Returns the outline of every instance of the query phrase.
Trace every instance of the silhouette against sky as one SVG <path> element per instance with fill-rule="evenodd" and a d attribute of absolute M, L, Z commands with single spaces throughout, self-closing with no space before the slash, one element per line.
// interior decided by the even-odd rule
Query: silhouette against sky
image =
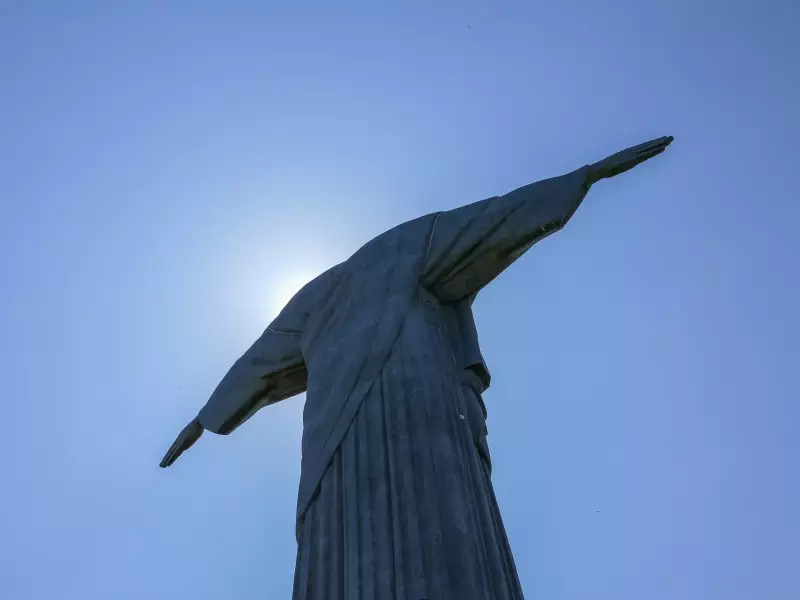
<path fill-rule="evenodd" d="M 3 385 L 3 493 L 0 497 L 0 576 L 7 599 L 289 599 L 295 559 L 294 512 L 299 475 L 302 395 L 264 410 L 231 437 L 206 435 L 168 471 L 157 464 L 179 430 L 196 414 L 229 366 L 263 330 L 295 288 L 393 225 L 567 172 L 628 146 L 662 135 L 676 136 L 671 151 L 625 175 L 596 185 L 566 229 L 540 243 L 479 295 L 474 312 L 494 383 L 486 395 L 496 491 L 527 598 L 556 600 L 792 600 L 800 597 L 800 510 L 797 368 L 800 357 L 797 177 L 800 93 L 797 3 L 696 1 L 428 2 L 42 2 L 27 0 L 0 4 L 0 374 Z"/>

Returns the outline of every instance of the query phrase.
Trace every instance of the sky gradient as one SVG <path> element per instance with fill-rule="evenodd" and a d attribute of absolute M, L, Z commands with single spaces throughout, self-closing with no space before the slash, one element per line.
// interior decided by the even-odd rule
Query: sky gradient
<path fill-rule="evenodd" d="M 486 394 L 496 490 L 527 599 L 536 600 L 795 600 L 800 597 L 800 506 L 797 367 L 800 363 L 798 153 L 800 133 L 800 7 L 788 1 L 353 2 L 49 2 L 0 0 L 0 374 L 3 386 L 3 493 L 0 497 L 0 579 L 8 600 L 289 599 L 295 558 L 293 518 L 299 477 L 302 396 L 268 408 L 230 437 L 206 435 L 168 471 L 156 466 L 177 433 L 195 415 L 226 370 L 267 325 L 292 287 L 344 259 L 371 237 L 404 220 L 470 202 L 568 171 L 655 136 L 676 136 L 667 153 L 629 173 L 595 186 L 566 229 L 542 242 L 481 293 L 474 307 L 493 386 Z"/>

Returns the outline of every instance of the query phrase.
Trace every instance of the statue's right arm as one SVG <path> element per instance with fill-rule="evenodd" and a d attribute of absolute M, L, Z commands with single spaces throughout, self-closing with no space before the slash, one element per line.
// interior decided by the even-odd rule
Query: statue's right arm
<path fill-rule="evenodd" d="M 301 345 L 305 324 L 313 301 L 320 292 L 320 282 L 325 283 L 324 273 L 305 286 L 290 301 L 280 314 L 242 356 L 233 365 L 221 380 L 196 418 L 186 426 L 162 460 L 162 467 L 169 466 L 179 455 L 193 444 L 205 430 L 224 435 L 229 434 L 246 421 L 261 408 L 303 392 L 307 383 L 307 372 Z"/>

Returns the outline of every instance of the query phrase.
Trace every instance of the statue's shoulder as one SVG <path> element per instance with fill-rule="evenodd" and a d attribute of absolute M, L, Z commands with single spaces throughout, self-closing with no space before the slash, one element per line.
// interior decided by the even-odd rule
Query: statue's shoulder
<path fill-rule="evenodd" d="M 294 295 L 270 325 L 270 329 L 277 332 L 285 332 L 302 331 L 305 327 L 308 318 L 315 308 L 330 292 L 342 273 L 345 263 L 340 263 L 330 268 L 307 283 Z"/>
<path fill-rule="evenodd" d="M 425 249 L 429 241 L 432 230 L 439 213 L 431 213 L 399 224 L 373 238 L 356 251 L 343 265 L 347 269 L 361 269 L 368 265 L 374 265 L 379 263 L 384 259 L 396 260 L 399 256 L 416 254 Z"/>

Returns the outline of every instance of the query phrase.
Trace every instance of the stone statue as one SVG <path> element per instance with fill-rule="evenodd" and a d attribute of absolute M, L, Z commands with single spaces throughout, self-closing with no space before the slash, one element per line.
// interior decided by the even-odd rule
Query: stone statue
<path fill-rule="evenodd" d="M 329 269 L 300 290 L 248 351 L 234 364 L 195 419 L 179 435 L 160 464 L 169 466 L 207 430 L 228 435 L 263 407 L 306 391 L 301 469 L 296 518 L 297 553 L 293 598 L 297 600 L 507 600 L 524 598 L 492 486 L 483 392 L 490 386 L 490 374 L 481 354 L 471 308 L 477 293 L 535 243 L 564 227 L 594 183 L 619 174 L 663 152 L 674 138 L 663 137 L 625 150 L 565 175 L 530 184 L 502 196 L 490 198 L 454 210 L 431 214 L 397 226 L 373 239 L 344 262 Z"/>

